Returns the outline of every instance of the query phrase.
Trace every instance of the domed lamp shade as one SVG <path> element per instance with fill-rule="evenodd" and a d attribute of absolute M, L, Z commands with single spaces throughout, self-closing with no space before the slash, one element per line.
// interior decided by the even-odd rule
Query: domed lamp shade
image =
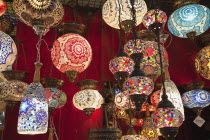
<path fill-rule="evenodd" d="M 198 52 L 198 53 L 195 60 L 195 66 L 196 70 L 200 75 L 206 79 L 210 80 L 210 59 L 209 61 L 210 55 L 210 46 L 208 46 L 203 48 Z"/>
<path fill-rule="evenodd" d="M 80 73 L 84 71 L 89 65 L 92 59 L 92 50 L 90 45 L 86 39 L 79 35 L 70 33 L 71 34 L 66 34 L 60 37 L 54 42 L 53 47 L 51 51 L 51 55 L 52 61 L 56 68 L 60 71 L 64 73 L 66 73 L 70 80 L 70 82 L 74 82 L 74 80 L 77 76 L 79 72 Z"/>
<path fill-rule="evenodd" d="M 178 9 L 172 13 L 168 20 L 168 28 L 171 33 L 177 37 L 186 38 L 188 37 L 193 39 L 193 37 L 194 37 L 201 34 L 207 30 L 208 30 L 210 23 L 210 19 L 209 15 L 210 15 L 210 9 L 202 5 L 196 4 L 188 4 L 190 5 L 186 5 Z"/>
<path fill-rule="evenodd" d="M 21 21 L 27 25 L 34 28 L 36 32 L 36 26 L 37 24 L 41 24 L 45 29 L 48 29 L 55 26 L 59 24 L 62 19 L 64 15 L 64 10 L 62 4 L 58 1 L 60 0 L 45 0 L 41 1 L 37 0 L 14 0 L 13 3 L 13 8 L 16 14 Z"/>
<path fill-rule="evenodd" d="M 17 53 L 17 49 L 15 43 L 12 38 L 8 35 L 1 31 L 0 32 L 0 54 L 1 58 L 0 63 L 0 71 L 4 71 L 5 70 L 13 64 L 16 58 Z"/>
<path fill-rule="evenodd" d="M 105 22 L 110 26 L 114 28 L 119 29 L 119 18 L 118 20 L 119 14 L 119 8 L 122 8 L 121 9 L 121 18 L 120 20 L 121 22 L 126 21 L 132 21 L 132 15 L 130 10 L 132 7 L 131 2 L 127 0 L 119 0 L 120 4 L 118 2 L 118 0 L 107 0 L 104 4 L 102 10 L 102 17 Z M 136 26 L 140 24 L 142 22 L 142 18 L 145 14 L 147 11 L 147 6 L 144 0 L 135 0 L 134 2 L 134 6 L 136 13 Z M 118 6 L 120 5 L 120 7 Z"/>
<path fill-rule="evenodd" d="M 4 14 L 6 10 L 6 3 L 2 0 L 0 0 L 0 16 L 4 15 Z"/>
<path fill-rule="evenodd" d="M 167 16 L 165 12 L 159 9 L 151 9 L 153 10 L 149 10 L 144 16 L 142 20 L 143 25 L 148 29 L 150 25 L 151 25 L 157 21 L 158 22 L 163 24 L 163 27 L 167 21 Z"/>
<path fill-rule="evenodd" d="M 18 118 L 18 123 L 17 130 L 19 134 L 33 135 L 36 134 L 43 134 L 47 132 L 48 126 L 48 105 L 45 92 L 44 89 L 39 81 L 40 81 L 40 69 L 42 64 L 39 62 L 37 62 L 35 63 L 36 67 L 36 71 L 35 71 L 33 83 L 31 83 L 25 93 L 25 95 L 22 101 L 21 101 Z"/>
<path fill-rule="evenodd" d="M 202 90 L 190 90 L 192 91 L 185 92 L 182 96 L 182 100 L 185 107 L 190 108 L 195 108 L 199 107 L 203 108 L 209 106 L 210 104 L 210 93 L 208 91 Z"/>
<path fill-rule="evenodd" d="M 148 140 L 145 136 L 141 135 L 126 135 L 122 136 L 121 140 Z"/>

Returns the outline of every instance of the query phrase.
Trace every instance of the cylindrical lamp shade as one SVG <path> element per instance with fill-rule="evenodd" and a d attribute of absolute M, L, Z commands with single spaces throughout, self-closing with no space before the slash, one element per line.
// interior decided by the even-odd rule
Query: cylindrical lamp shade
<path fill-rule="evenodd" d="M 109 66 L 110 71 L 114 74 L 116 72 L 126 72 L 131 73 L 133 71 L 135 63 L 134 62 L 131 58 L 123 56 L 124 57 L 116 57 L 110 61 Z"/>
<path fill-rule="evenodd" d="M 20 20 L 24 23 L 29 26 L 32 26 L 32 20 L 36 19 L 40 19 L 44 20 L 44 27 L 48 28 L 53 27 L 59 24 L 62 19 L 63 19 L 64 11 L 62 4 L 58 1 L 60 0 L 45 0 L 41 1 L 37 0 L 25 0 L 27 1 L 21 0 L 14 0 L 13 3 L 13 8 L 16 14 Z"/>
<path fill-rule="evenodd" d="M 45 92 L 44 89 L 40 83 L 31 83 L 28 88 L 22 101 L 20 106 L 18 120 L 18 125 L 17 130 L 19 134 L 25 134 L 30 135 L 39 134 L 43 134 L 47 132 L 48 128 L 48 105 Z"/>
<path fill-rule="evenodd" d="M 198 52 L 198 53 L 195 60 L 195 66 L 196 70 L 200 75 L 206 79 L 210 80 L 210 59 L 209 61 L 210 55 L 210 46 L 208 46 L 203 48 Z"/>
<path fill-rule="evenodd" d="M 121 140 L 148 140 L 145 136 L 141 135 L 126 135 L 122 136 Z"/>
<path fill-rule="evenodd" d="M 178 110 L 173 108 L 158 108 L 151 116 L 153 119 L 153 121 L 156 127 L 160 128 L 165 127 L 180 127 L 182 125 L 183 121 L 182 113 Z"/>
<path fill-rule="evenodd" d="M 1 55 L 0 64 L 0 71 L 4 71 L 5 70 L 13 64 L 16 58 L 17 53 L 17 49 L 15 43 L 12 38 L 8 35 L 1 31 L 0 32 L 0 37 L 1 35 L 0 42 L 0 57 Z"/>
<path fill-rule="evenodd" d="M 119 29 L 119 18 L 118 20 L 119 14 L 119 7 L 121 10 L 121 17 L 120 21 L 132 20 L 132 16 L 130 8 L 131 9 L 132 7 L 131 2 L 128 0 L 108 0 L 104 3 L 102 10 L 102 16 L 104 21 L 110 26 L 114 28 Z M 136 11 L 136 26 L 140 24 L 142 21 L 143 16 L 144 16 L 147 11 L 147 6 L 144 0 L 135 0 L 134 3 L 134 7 Z M 118 1 L 121 3 L 119 5 Z M 119 6 L 120 5 L 120 8 Z"/>
<path fill-rule="evenodd" d="M 123 85 L 124 92 L 125 90 L 129 95 L 138 94 L 142 94 L 147 95 L 147 96 L 151 94 L 154 88 L 154 83 L 152 79 L 148 77 L 142 76 L 133 76 L 135 77 L 131 77 L 126 80 Z"/>
<path fill-rule="evenodd" d="M 6 100 L 9 101 L 22 101 L 23 97 L 25 93 L 28 88 L 28 84 L 24 82 L 17 80 L 12 80 L 10 81 L 5 81 L 0 83 L 0 99 Z"/>
<path fill-rule="evenodd" d="M 76 93 L 73 97 L 73 103 L 76 108 L 80 110 L 82 110 L 86 108 L 92 108 L 96 109 L 100 108 L 102 103 L 103 103 L 103 98 L 100 93 L 96 90 L 90 89 L 84 89 L 86 90 L 82 90 Z"/>
<path fill-rule="evenodd" d="M 0 16 L 4 15 L 4 14 L 6 10 L 6 3 L 2 0 L 0 0 Z"/>
<path fill-rule="evenodd" d="M 67 99 L 67 98 L 66 94 L 62 91 L 56 88 L 45 88 L 45 92 L 47 97 L 48 103 L 48 107 L 59 108 L 63 107 L 66 103 Z"/>
<path fill-rule="evenodd" d="M 168 28 L 170 32 L 174 35 L 178 37 L 185 38 L 187 38 L 187 33 L 194 31 L 196 32 L 196 36 L 201 34 L 207 30 L 208 30 L 210 23 L 210 9 L 202 5 L 196 4 L 190 4 L 180 8 L 173 12 L 169 18 L 168 23 Z"/>
<path fill-rule="evenodd" d="M 67 71 L 72 71 L 83 72 L 89 65 L 92 59 L 92 50 L 90 45 L 86 39 L 79 35 L 70 33 L 71 34 L 66 34 L 60 37 L 54 42 L 53 47 L 51 51 L 51 55 L 52 61 L 56 68 L 63 73 Z"/>
<path fill-rule="evenodd" d="M 150 25 L 151 25 L 156 22 L 162 23 L 163 25 L 164 26 L 167 21 L 167 17 L 166 13 L 161 10 L 157 9 L 152 9 L 154 10 L 149 10 L 144 16 L 142 22 L 144 26 L 148 29 Z"/>
<path fill-rule="evenodd" d="M 134 53 L 144 53 L 145 48 L 147 47 L 147 43 L 144 41 L 140 39 L 136 39 L 136 43 L 135 40 L 132 39 L 128 41 L 124 46 L 124 50 L 129 56 Z"/>
<path fill-rule="evenodd" d="M 210 93 L 208 91 L 202 90 L 190 90 L 192 91 L 185 92 L 182 96 L 182 100 L 185 107 L 189 108 L 204 107 L 208 107 L 206 106 L 210 105 Z"/>

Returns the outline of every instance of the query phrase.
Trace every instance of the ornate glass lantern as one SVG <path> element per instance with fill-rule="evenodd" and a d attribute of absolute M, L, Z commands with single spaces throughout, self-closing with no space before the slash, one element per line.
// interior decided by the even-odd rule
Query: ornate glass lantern
<path fill-rule="evenodd" d="M 0 0 L 0 16 L 4 15 L 4 14 L 6 10 L 6 3 L 2 0 Z"/>
<path fill-rule="evenodd" d="M 114 101 L 117 108 L 120 109 L 124 110 L 129 109 L 129 96 L 126 92 L 122 92 L 116 95 L 115 96 L 115 101 Z M 130 107 L 134 108 L 136 107 L 132 104 L 132 106 Z"/>
<path fill-rule="evenodd" d="M 48 105 L 45 92 L 40 82 L 40 69 L 42 65 L 42 63 L 38 62 L 35 63 L 36 68 L 34 76 L 33 83 L 31 83 L 25 93 L 25 95 L 21 103 L 19 111 L 18 122 L 17 130 L 19 134 L 25 134 L 30 135 L 39 134 L 43 134 L 47 132 L 48 124 Z"/>
<path fill-rule="evenodd" d="M 140 39 L 136 39 L 136 43 L 134 39 L 132 39 L 128 41 L 124 46 L 124 50 L 129 56 L 135 53 L 144 53 L 144 51 L 146 47 L 147 43 L 146 45 L 146 42 Z"/>
<path fill-rule="evenodd" d="M 77 34 L 69 33 L 71 34 L 66 34 L 60 37 L 54 42 L 53 47 L 51 52 L 51 56 L 53 63 L 58 70 L 64 73 L 66 73 L 69 78 L 72 83 L 77 76 L 79 72 L 80 73 L 84 71 L 89 65 L 92 59 L 92 50 L 90 45 L 86 39 L 81 36 Z"/>
<path fill-rule="evenodd" d="M 178 37 L 185 38 L 192 38 L 196 36 L 201 34 L 207 30 L 208 30 L 210 22 L 210 16 L 209 18 L 210 12 L 209 8 L 206 7 L 202 5 L 196 4 L 190 4 L 188 5 L 182 6 L 182 7 L 173 12 L 169 18 L 168 23 L 168 28 L 170 32 L 174 35 Z"/>
<path fill-rule="evenodd" d="M 15 43 L 12 38 L 8 35 L 1 31 L 0 32 L 0 57 L 1 55 L 0 64 L 0 71 L 4 71 L 5 70 L 13 64 L 16 58 L 17 53 L 17 49 Z"/>
<path fill-rule="evenodd" d="M 127 0 L 120 0 L 118 3 L 118 0 L 107 0 L 104 4 L 102 10 L 102 16 L 104 21 L 110 26 L 114 28 L 119 29 L 119 19 L 118 21 L 119 13 L 119 7 L 121 10 L 121 17 L 120 21 L 125 22 L 124 24 L 128 23 L 128 22 L 132 22 L 132 15 L 130 11 L 130 10 L 132 6 L 131 2 Z M 142 18 L 145 14 L 147 11 L 147 6 L 144 0 L 135 0 L 134 2 L 134 6 L 136 13 L 136 17 L 139 17 L 137 18 L 136 19 L 136 26 L 140 24 L 142 22 Z M 120 7 L 118 6 L 120 5 Z M 120 1 L 120 4 L 119 3 Z"/>
<path fill-rule="evenodd" d="M 164 26 L 167 21 L 167 16 L 165 12 L 159 9 L 151 9 L 153 10 L 149 10 L 144 16 L 142 20 L 143 25 L 148 29 L 150 25 L 151 25 L 156 22 L 162 23 L 163 25 Z"/>
<path fill-rule="evenodd" d="M 122 136 L 121 140 L 148 140 L 145 136 L 141 135 L 126 135 Z"/>
<path fill-rule="evenodd" d="M 203 48 L 198 52 L 198 53 L 195 60 L 195 66 L 196 70 L 200 75 L 206 79 L 210 80 L 210 59 L 209 61 L 210 55 L 210 46 L 208 46 Z"/>
<path fill-rule="evenodd" d="M 190 108 L 203 107 L 201 108 L 206 107 L 209 105 L 210 105 L 210 93 L 208 91 L 202 90 L 190 90 L 192 91 L 185 92 L 182 96 L 182 100 L 185 107 Z"/>

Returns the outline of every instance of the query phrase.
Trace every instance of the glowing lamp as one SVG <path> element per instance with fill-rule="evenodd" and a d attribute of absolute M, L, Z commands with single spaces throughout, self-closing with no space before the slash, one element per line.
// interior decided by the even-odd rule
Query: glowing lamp
<path fill-rule="evenodd" d="M 56 68 L 60 71 L 67 74 L 67 75 L 72 83 L 77 76 L 79 72 L 80 73 L 84 71 L 89 65 L 92 59 L 92 50 L 90 45 L 86 39 L 79 35 L 70 33 L 71 34 L 66 34 L 60 37 L 54 42 L 51 54 L 52 61 Z"/>
<path fill-rule="evenodd" d="M 178 9 L 172 13 L 168 20 L 168 28 L 170 32 L 174 35 L 178 37 L 185 38 L 190 37 L 188 38 L 194 37 L 201 34 L 207 30 L 208 30 L 210 23 L 210 19 L 209 15 L 210 15 L 210 9 L 202 5 L 196 4 L 188 4 L 190 5 L 186 5 Z"/>
<path fill-rule="evenodd" d="M 182 100 L 185 107 L 189 108 L 204 107 L 208 107 L 206 106 L 210 105 L 210 93 L 204 90 L 190 90 L 192 91 L 185 92 L 182 96 Z"/>
<path fill-rule="evenodd" d="M 196 70 L 200 75 L 206 79 L 210 80 L 210 59 L 209 61 L 210 55 L 210 46 L 208 46 L 203 48 L 198 52 L 198 53 L 195 60 L 195 66 Z"/>
<path fill-rule="evenodd" d="M 132 7 L 131 2 L 126 0 L 120 0 L 120 5 L 118 1 L 119 0 L 107 0 L 104 4 L 102 10 L 102 17 L 105 22 L 110 26 L 114 28 L 119 29 L 119 18 L 118 20 L 119 14 L 119 7 L 121 10 L 121 18 L 120 20 L 121 22 L 126 21 L 132 21 L 132 15 L 130 10 Z M 135 0 L 134 2 L 134 6 L 136 13 L 136 17 L 139 17 L 137 18 L 136 19 L 136 26 L 138 25 L 142 22 L 142 18 L 145 14 L 147 11 L 147 6 L 144 0 Z"/>
<path fill-rule="evenodd" d="M 144 16 L 142 20 L 143 25 L 148 29 L 150 25 L 151 25 L 156 22 L 162 23 L 163 25 L 164 26 L 167 21 L 167 17 L 166 13 L 161 10 L 157 9 L 152 9 L 154 10 L 149 10 Z"/>
<path fill-rule="evenodd" d="M 145 136 L 141 135 L 136 135 L 138 134 L 134 135 L 126 135 L 122 136 L 121 140 L 148 140 Z"/>
<path fill-rule="evenodd" d="M 12 38 L 8 35 L 1 31 L 0 32 L 0 57 L 1 55 L 0 64 L 0 71 L 4 71 L 5 70 L 13 64 L 16 58 L 17 53 L 17 49 L 15 43 Z"/>
<path fill-rule="evenodd" d="M 0 16 L 4 15 L 4 14 L 6 10 L 6 3 L 2 0 L 0 0 Z"/>

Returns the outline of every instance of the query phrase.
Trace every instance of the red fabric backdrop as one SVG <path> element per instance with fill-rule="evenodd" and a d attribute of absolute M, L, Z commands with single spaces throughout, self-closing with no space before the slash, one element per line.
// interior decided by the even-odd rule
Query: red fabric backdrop
<path fill-rule="evenodd" d="M 61 89 L 67 94 L 68 100 L 66 106 L 53 112 L 55 126 L 60 140 L 87 140 L 88 129 L 101 127 L 101 122 L 102 116 L 100 110 L 96 110 L 90 118 L 87 117 L 84 112 L 77 110 L 72 103 L 72 96 L 79 90 L 75 83 L 71 84 L 66 75 L 58 71 L 52 64 L 49 47 L 42 43 L 41 48 L 41 61 L 43 65 L 41 69 L 41 77 L 44 78 L 48 77 L 59 78 L 65 80 L 65 84 Z M 110 27 L 103 22 L 100 11 L 91 17 L 82 18 L 77 14 L 75 19 L 73 13 L 69 8 L 65 8 L 65 16 L 63 22 L 75 21 L 84 23 L 88 29 L 85 38 L 88 40 L 92 47 L 93 53 L 93 60 L 87 70 L 80 74 L 76 81 L 76 82 L 84 79 L 93 79 L 101 81 L 108 80 L 113 80 L 113 77 L 108 68 L 108 63 L 114 56 L 117 53 L 119 45 L 119 35 L 118 31 Z M 173 37 L 172 42 L 168 41 L 164 46 L 171 45 L 167 47 L 170 63 L 169 71 L 172 79 L 178 86 L 193 81 L 196 74 L 192 66 L 192 60 L 190 55 L 195 55 L 199 49 L 190 39 L 182 39 L 175 37 Z M 19 70 L 26 71 L 30 73 L 26 81 L 31 84 L 34 72 L 34 63 L 37 55 L 36 46 L 38 39 L 31 28 L 19 22 L 18 25 L 16 40 L 21 40 L 23 44 L 17 44 L 19 50 L 18 53 L 18 59 L 14 66 L 14 69 Z M 17 119 L 19 106 L 17 106 L 13 109 L 8 109 L 7 114 L 6 125 L 3 138 L 5 140 L 46 140 L 48 139 L 48 134 L 29 136 L 17 134 Z M 190 140 L 192 139 L 190 135 L 191 131 L 187 122 L 180 128 L 180 132 L 178 135 L 178 140 Z M 53 44 L 53 42 L 58 36 L 55 30 L 51 29 L 43 38 L 49 46 Z M 210 86 L 210 82 L 201 78 L 201 80 L 205 81 L 207 86 Z"/>

